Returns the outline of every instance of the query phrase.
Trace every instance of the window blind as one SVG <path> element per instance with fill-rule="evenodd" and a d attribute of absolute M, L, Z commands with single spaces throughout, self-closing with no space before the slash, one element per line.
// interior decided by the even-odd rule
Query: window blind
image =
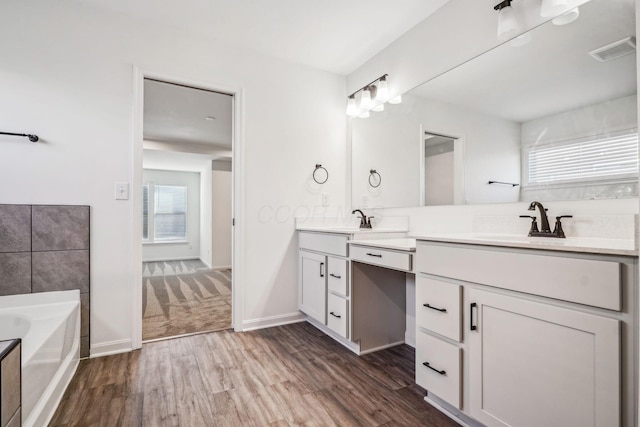
<path fill-rule="evenodd" d="M 537 146 L 530 149 L 528 159 L 528 184 L 564 182 L 589 181 L 595 178 L 615 178 L 624 175 L 638 174 L 638 136 L 637 132 L 622 135 L 602 137 L 574 142 L 567 142 Z"/>
<path fill-rule="evenodd" d="M 154 185 L 154 241 L 179 240 L 186 240 L 187 190 L 187 186 Z"/>
<path fill-rule="evenodd" d="M 149 185 L 144 185 L 143 188 L 143 240 L 145 241 L 149 240 Z"/>

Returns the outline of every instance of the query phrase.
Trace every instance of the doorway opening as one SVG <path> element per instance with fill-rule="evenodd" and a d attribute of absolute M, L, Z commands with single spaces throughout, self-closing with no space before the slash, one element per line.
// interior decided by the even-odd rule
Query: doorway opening
<path fill-rule="evenodd" d="M 422 164 L 423 174 L 422 186 L 423 190 L 422 198 L 424 206 L 445 205 L 460 204 L 462 200 L 462 193 L 463 177 L 462 173 L 463 165 L 463 139 L 456 137 L 425 131 L 423 135 L 422 144 L 423 160 Z"/>
<path fill-rule="evenodd" d="M 142 342 L 232 328 L 232 242 L 233 182 L 232 178 L 234 95 L 145 77 L 143 81 L 142 156 L 142 265 L 141 311 Z"/>

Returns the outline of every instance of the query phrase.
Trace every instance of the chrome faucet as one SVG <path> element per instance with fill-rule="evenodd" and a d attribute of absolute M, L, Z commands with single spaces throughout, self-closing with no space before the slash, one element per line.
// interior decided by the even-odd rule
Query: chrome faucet
<path fill-rule="evenodd" d="M 373 217 L 366 218 L 368 217 L 359 209 L 357 209 L 352 211 L 352 214 L 359 213 L 360 215 L 360 223 L 359 228 L 364 229 L 371 229 L 372 227 L 371 220 Z"/>
<path fill-rule="evenodd" d="M 535 201 L 530 204 L 528 211 L 534 211 L 538 208 L 540 212 L 541 229 L 539 231 L 536 216 L 522 215 L 519 217 L 524 218 L 531 218 L 532 220 L 528 236 L 539 237 L 549 237 L 564 238 L 566 237 L 562 228 L 561 219 L 564 218 L 572 218 L 572 215 L 565 215 L 557 216 L 555 226 L 553 232 L 550 229 L 545 207 L 539 202 Z"/>

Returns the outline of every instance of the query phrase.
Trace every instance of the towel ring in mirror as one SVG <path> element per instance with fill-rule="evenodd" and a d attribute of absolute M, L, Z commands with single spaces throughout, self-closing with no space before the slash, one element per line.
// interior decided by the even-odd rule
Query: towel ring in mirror
<path fill-rule="evenodd" d="M 371 169 L 370 172 L 369 179 L 369 183 L 371 187 L 376 188 L 380 186 L 381 184 L 381 176 L 375 169 Z"/>
<path fill-rule="evenodd" d="M 319 184 L 323 184 L 327 182 L 329 175 L 327 170 L 320 164 L 316 164 L 315 169 L 313 173 L 313 178 L 315 182 Z"/>

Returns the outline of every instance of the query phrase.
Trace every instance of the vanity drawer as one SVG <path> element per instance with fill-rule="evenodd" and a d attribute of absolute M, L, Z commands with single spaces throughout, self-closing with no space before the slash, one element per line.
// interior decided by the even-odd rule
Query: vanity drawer
<path fill-rule="evenodd" d="M 411 254 L 407 252 L 400 252 L 363 246 L 351 245 L 351 254 L 350 258 L 354 261 L 357 261 L 389 268 L 399 270 L 411 271 Z"/>
<path fill-rule="evenodd" d="M 348 235 L 311 232 L 305 232 L 301 231 L 298 233 L 299 239 L 299 248 L 309 250 L 331 254 L 346 257 L 348 254 Z"/>
<path fill-rule="evenodd" d="M 347 330 L 348 332 L 348 299 L 332 294 L 328 294 L 327 305 L 327 323 L 328 327 L 343 337 L 348 338 Z"/>
<path fill-rule="evenodd" d="M 328 290 L 346 297 L 348 294 L 348 285 L 347 274 L 348 276 L 347 260 L 333 257 L 328 257 L 327 265 L 327 276 Z"/>
<path fill-rule="evenodd" d="M 420 276 L 416 277 L 416 325 L 457 341 L 461 341 L 461 301 L 462 287 L 456 284 L 443 282 Z"/>
<path fill-rule="evenodd" d="M 542 251 L 538 254 L 507 249 L 497 250 L 493 248 L 419 242 L 417 246 L 416 273 L 424 273 L 466 281 L 583 304 L 619 311 L 621 307 L 621 266 L 619 262 L 565 256 L 548 251 Z"/>
<path fill-rule="evenodd" d="M 424 388 L 457 408 L 461 409 L 461 357 L 462 349 L 454 345 L 432 336 L 418 329 L 416 340 L 416 383 Z"/>

